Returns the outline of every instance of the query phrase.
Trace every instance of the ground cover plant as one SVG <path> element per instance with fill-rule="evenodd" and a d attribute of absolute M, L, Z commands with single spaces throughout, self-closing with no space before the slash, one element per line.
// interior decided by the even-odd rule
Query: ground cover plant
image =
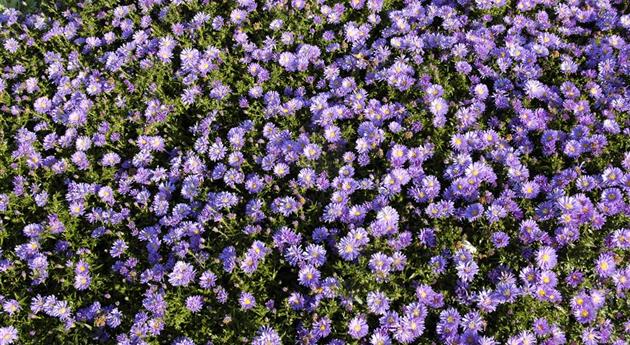
<path fill-rule="evenodd" d="M 349 1 L 265 0 L 211 1 L 207 0 L 67 0 L 2 4 L 0 25 L 0 344 L 256 344 L 450 344 L 491 345 L 628 344 L 630 333 L 630 129 L 630 5 L 624 0 L 353 0 Z"/>

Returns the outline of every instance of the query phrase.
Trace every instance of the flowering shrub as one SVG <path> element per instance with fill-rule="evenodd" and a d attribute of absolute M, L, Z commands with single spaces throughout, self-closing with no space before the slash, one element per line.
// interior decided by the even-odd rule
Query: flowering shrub
<path fill-rule="evenodd" d="M 4 8 L 0 21 L 0 344 L 373 344 L 548 344 L 627 344 L 630 332 L 630 138 L 630 13 L 625 0 L 351 0 L 347 2 L 293 0 L 237 1 L 183 0 L 140 0 L 124 5 L 112 0 L 49 1 L 27 10 Z"/>

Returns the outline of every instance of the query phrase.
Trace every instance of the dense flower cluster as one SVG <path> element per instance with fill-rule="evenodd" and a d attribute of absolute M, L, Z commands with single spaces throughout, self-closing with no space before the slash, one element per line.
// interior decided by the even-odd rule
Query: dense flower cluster
<path fill-rule="evenodd" d="M 43 2 L 37 11 L 2 10 L 0 25 L 0 344 L 324 344 L 445 344 L 494 345 L 626 344 L 630 334 L 630 99 L 630 8 L 625 0 L 235 0 L 139 0 L 125 4 L 102 0 Z"/>

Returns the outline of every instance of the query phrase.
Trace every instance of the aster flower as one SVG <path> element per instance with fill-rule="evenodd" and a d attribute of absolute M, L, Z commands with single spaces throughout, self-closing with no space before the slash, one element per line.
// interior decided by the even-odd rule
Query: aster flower
<path fill-rule="evenodd" d="M 509 237 L 506 233 L 500 231 L 492 234 L 492 241 L 494 246 L 498 248 L 502 248 L 507 246 L 509 243 L 510 238 Z"/>
<path fill-rule="evenodd" d="M 385 279 L 389 274 L 392 268 L 393 259 L 383 253 L 379 252 L 372 255 L 368 264 L 371 270 L 376 276 L 377 281 L 381 281 Z"/>
<path fill-rule="evenodd" d="M 356 339 L 360 339 L 364 337 L 368 334 L 368 326 L 366 321 L 363 316 L 360 315 L 355 317 L 349 322 L 348 327 L 348 333 L 352 338 Z"/>
<path fill-rule="evenodd" d="M 433 121 L 434 126 L 439 127 L 444 126 L 446 120 L 445 116 L 448 111 L 448 104 L 444 99 L 440 98 L 435 98 L 437 99 L 432 100 L 430 104 L 429 108 L 431 112 L 434 116 Z"/>
<path fill-rule="evenodd" d="M 472 281 L 472 280 L 478 271 L 478 265 L 473 261 L 469 261 L 471 262 L 464 262 L 460 263 L 456 266 L 457 272 L 457 276 L 462 280 L 466 282 Z"/>
<path fill-rule="evenodd" d="M 604 277 L 611 277 L 614 273 L 616 268 L 616 264 L 614 259 L 611 253 L 602 253 L 597 260 L 595 264 L 596 266 L 596 271 L 599 276 Z"/>
<path fill-rule="evenodd" d="M 264 326 L 257 332 L 257 336 L 252 340 L 252 345 L 282 345 L 281 339 L 278 333 L 273 329 L 267 326 Z"/>
<path fill-rule="evenodd" d="M 320 277 L 320 272 L 312 266 L 304 266 L 300 271 L 298 275 L 300 284 L 301 284 L 307 287 L 313 287 L 318 285 Z"/>
<path fill-rule="evenodd" d="M 526 92 L 529 97 L 534 98 L 539 98 L 543 97 L 544 94 L 545 96 L 546 89 L 545 85 L 540 82 L 537 80 L 528 80 L 525 85 Z"/>
<path fill-rule="evenodd" d="M 167 326 L 164 317 L 174 288 L 191 314 L 226 304 L 236 286 L 242 311 L 255 307 L 255 297 L 238 278 L 258 279 L 287 295 L 287 304 L 304 319 L 294 328 L 278 332 L 258 318 L 238 321 L 259 332 L 237 339 L 219 329 L 216 339 L 265 345 L 286 342 L 345 344 L 332 329 L 340 323 L 349 326 L 347 338 L 371 344 L 416 343 L 424 333 L 428 309 L 437 316 L 433 342 L 448 344 L 497 344 L 481 313 L 492 313 L 500 321 L 525 296 L 571 310 L 571 318 L 583 325 L 573 337 L 586 344 L 623 342 L 623 331 L 603 316 L 627 293 L 630 268 L 621 265 L 623 251 L 630 246 L 629 230 L 618 225 L 628 210 L 630 155 L 618 141 L 630 133 L 624 117 L 630 108 L 626 84 L 629 17 L 604 1 L 582 4 L 518 0 L 511 8 L 502 0 L 476 0 L 471 3 L 480 13 L 446 2 L 359 0 L 334 4 L 281 1 L 238 0 L 229 9 L 203 0 L 195 11 L 185 0 L 164 1 L 144 0 L 133 6 L 123 5 L 86 12 L 81 6 L 57 13 L 24 13 L 8 8 L 0 13 L 0 60 L 6 63 L 0 74 L 0 94 L 11 102 L 1 105 L 0 133 L 7 133 L 8 148 L 0 172 L 9 182 L 0 193 L 0 229 L 19 218 L 30 219 L 15 231 L 3 232 L 5 248 L 0 249 L 0 274 L 25 266 L 23 275 L 5 275 L 14 296 L 0 296 L 3 312 L 10 321 L 21 315 L 20 304 L 27 303 L 35 316 L 61 319 L 69 337 L 88 336 L 122 344 L 143 343 L 159 337 L 180 345 L 201 341 Z M 507 344 L 566 344 L 565 329 L 532 313 L 533 329 L 501 334 Z M 444 275 L 452 262 L 456 279 L 435 285 L 400 283 L 421 274 L 414 267 L 428 265 L 430 279 Z M 59 269 L 63 266 L 84 306 L 60 298 L 54 282 L 68 282 Z M 145 285 L 144 294 L 124 301 L 130 315 L 118 311 L 121 285 L 134 289 Z M 584 244 L 602 245 L 578 260 L 563 249 Z M 16 342 L 21 325 L 0 328 L 0 342 Z M 269 299 L 264 308 L 276 325 L 285 318 Z M 388 289 L 361 289 L 361 274 Z M 33 285 L 52 289 L 49 296 L 32 296 Z M 462 230 L 469 240 L 451 241 L 453 233 Z M 39 53 L 40 64 L 21 57 Z M 210 299 L 184 289 L 203 289 Z M 77 322 L 94 325 L 94 330 L 74 326 Z M 224 315 L 223 324 L 232 324 L 234 315 Z M 270 272 L 283 279 L 263 281 Z M 331 300 L 339 302 L 339 310 L 328 308 Z M 197 266 L 204 267 L 196 286 Z M 553 5 L 553 15 L 539 8 Z M 486 259 L 495 253 L 501 263 Z M 519 253 L 517 261 L 506 248 Z"/>
<path fill-rule="evenodd" d="M 314 335 L 317 339 L 326 337 L 327 336 L 331 333 L 331 321 L 330 319 L 326 317 L 322 317 L 322 318 L 313 323 L 312 330 L 312 331 Z"/>
<path fill-rule="evenodd" d="M 252 294 L 246 292 L 242 292 L 239 298 L 239 302 L 241 309 L 246 310 L 248 310 L 256 306 L 256 300 Z"/>
<path fill-rule="evenodd" d="M 345 260 L 349 261 L 353 260 L 357 258 L 359 254 L 360 246 L 358 242 L 353 238 L 349 237 L 345 237 L 337 244 L 337 248 L 340 256 Z"/>
<path fill-rule="evenodd" d="M 174 286 L 186 286 L 190 283 L 195 280 L 195 271 L 193 267 L 189 264 L 182 261 L 178 261 L 175 265 L 172 272 L 169 275 L 169 282 Z"/>
<path fill-rule="evenodd" d="M 5 300 L 2 304 L 2 310 L 10 316 L 12 316 L 17 313 L 21 310 L 21 307 L 18 301 L 14 299 L 7 299 L 9 300 Z"/>
<path fill-rule="evenodd" d="M 0 344 L 3 345 L 8 345 L 14 343 L 18 338 L 18 331 L 12 326 L 7 326 L 9 327 L 4 327 L 0 328 Z"/>
<path fill-rule="evenodd" d="M 367 296 L 367 301 L 368 307 L 372 313 L 380 315 L 384 315 L 389 309 L 389 300 L 385 294 L 377 291 L 378 292 L 369 292 Z"/>
<path fill-rule="evenodd" d="M 557 263 L 557 256 L 555 250 L 550 247 L 546 246 L 539 249 L 537 253 L 536 260 L 537 264 L 540 268 L 544 270 L 553 269 Z"/>
<path fill-rule="evenodd" d="M 192 312 L 195 313 L 199 312 L 202 309 L 204 300 L 203 301 L 203 296 L 197 295 L 193 295 L 195 296 L 190 296 L 186 298 L 186 308 Z"/>
<path fill-rule="evenodd" d="M 583 280 L 583 274 L 579 271 L 572 271 L 565 279 L 568 285 L 572 287 L 577 287 Z"/>
<path fill-rule="evenodd" d="M 91 280 L 90 276 L 86 274 L 77 274 L 76 276 L 75 274 L 74 287 L 78 290 L 84 290 L 88 288 L 90 284 Z"/>

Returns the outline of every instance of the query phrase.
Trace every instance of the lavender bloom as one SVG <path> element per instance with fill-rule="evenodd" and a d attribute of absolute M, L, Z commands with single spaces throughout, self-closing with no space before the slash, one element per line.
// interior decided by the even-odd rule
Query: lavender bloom
<path fill-rule="evenodd" d="M 348 325 L 348 333 L 352 338 L 356 339 L 360 339 L 364 337 L 368 334 L 368 326 L 364 317 L 362 316 L 357 316 L 350 321 Z"/>
<path fill-rule="evenodd" d="M 203 296 L 197 295 L 193 295 L 195 296 L 191 296 L 187 297 L 186 302 L 186 308 L 189 310 L 193 313 L 197 313 L 198 312 L 202 309 L 204 300 L 203 301 Z"/>
<path fill-rule="evenodd" d="M 373 0 L 328 1 L 240 0 L 228 4 L 207 0 L 144 0 L 106 7 L 103 0 L 93 0 L 57 11 L 5 8 L 0 13 L 0 202 L 0 307 L 4 326 L 0 330 L 0 344 L 48 341 L 38 326 L 65 327 L 54 336 L 61 343 L 85 339 L 129 345 L 161 340 L 180 345 L 223 343 L 381 344 L 430 342 L 442 344 L 622 344 L 630 328 L 622 307 L 630 286 L 630 268 L 626 263 L 630 232 L 626 225 L 630 192 L 629 124 L 630 20 L 624 1 L 466 0 L 393 1 Z M 569 312 L 552 321 L 537 315 L 547 303 Z M 530 319 L 532 326 L 500 321 Z M 218 319 L 222 325 L 205 329 Z"/>
<path fill-rule="evenodd" d="M 282 345 L 281 339 L 277 332 L 273 329 L 269 327 L 265 326 L 260 329 L 257 336 L 252 340 L 252 345 Z"/>
<path fill-rule="evenodd" d="M 0 328 L 0 345 L 6 345 L 13 344 L 18 338 L 18 331 L 12 326 L 7 326 L 9 327 L 4 327 Z"/>
<path fill-rule="evenodd" d="M 604 277 L 611 277 L 614 273 L 616 268 L 616 264 L 613 257 L 611 253 L 604 253 L 599 256 L 596 262 L 596 271 L 599 276 Z"/>
<path fill-rule="evenodd" d="M 2 308 L 4 312 L 8 314 L 10 316 L 12 316 L 20 311 L 21 309 L 20 305 L 18 301 L 14 299 L 10 299 L 12 300 L 7 300 L 2 304 Z"/>
<path fill-rule="evenodd" d="M 539 249 L 537 253 L 536 260 L 537 264 L 540 268 L 545 270 L 552 269 L 556 266 L 557 262 L 557 258 L 556 253 L 554 249 L 550 247 L 544 247 Z"/>
<path fill-rule="evenodd" d="M 248 310 L 256 306 L 256 301 L 253 295 L 249 293 L 245 292 L 242 292 L 239 298 L 239 303 L 241 307 L 241 309 L 246 310 Z"/>
<path fill-rule="evenodd" d="M 445 116 L 448 111 L 448 104 L 444 99 L 440 98 L 436 98 L 431 102 L 429 107 L 430 111 L 433 115 L 433 126 L 440 128 L 444 126 L 446 121 L 446 117 Z"/>
<path fill-rule="evenodd" d="M 189 264 L 182 261 L 178 261 L 175 265 L 172 272 L 169 275 L 169 282 L 174 286 L 186 286 L 190 283 L 195 280 L 195 270 L 192 265 Z"/>

